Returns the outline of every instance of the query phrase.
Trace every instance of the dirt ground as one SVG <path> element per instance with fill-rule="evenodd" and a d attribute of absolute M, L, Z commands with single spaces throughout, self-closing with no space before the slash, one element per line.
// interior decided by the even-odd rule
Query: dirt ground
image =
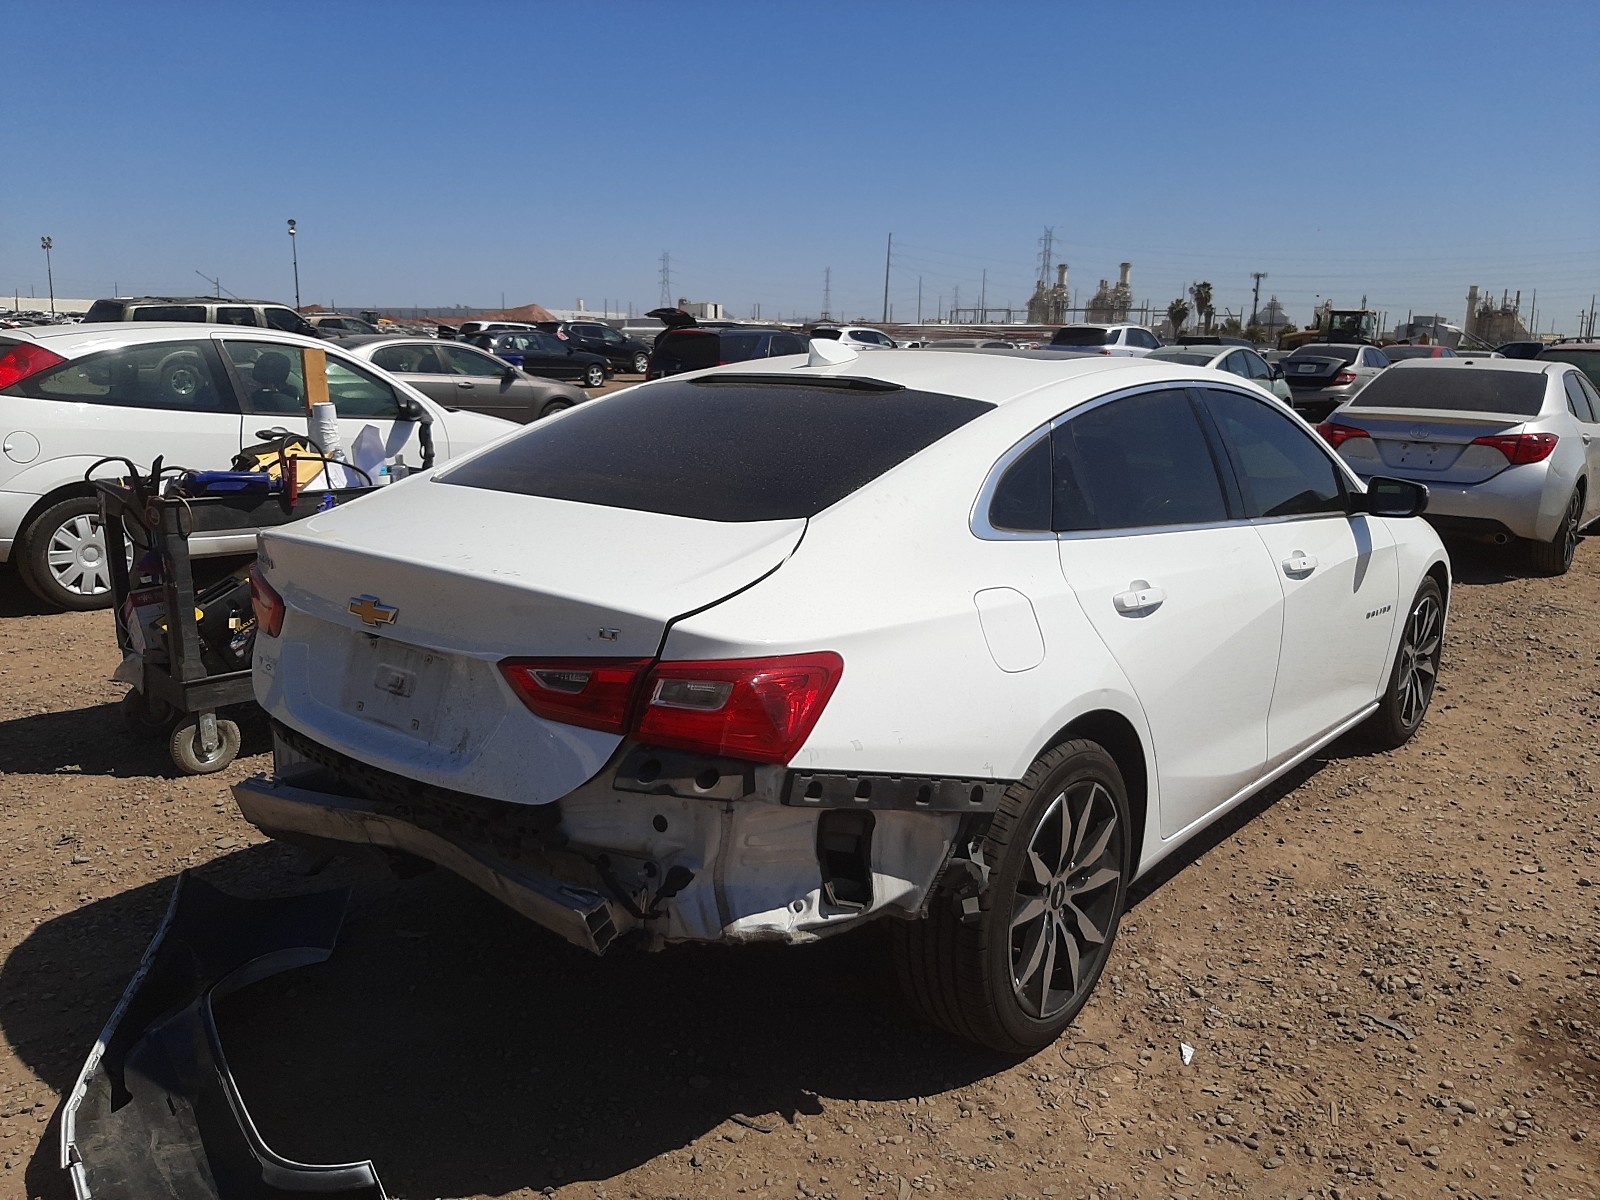
<path fill-rule="evenodd" d="M 802 950 L 693 948 L 596 960 L 569 948 L 441 871 L 402 881 L 375 866 L 338 862 L 315 875 L 302 853 L 264 841 L 233 812 L 226 784 L 268 766 L 262 722 L 246 721 L 245 755 L 221 777 L 175 778 L 163 750 L 122 730 L 108 614 L 42 614 L 6 570 L 0 580 L 0 1198 L 71 1196 L 57 1163 L 58 1105 L 148 942 L 180 869 L 246 895 L 354 885 L 354 900 L 333 959 L 247 988 L 219 1011 L 235 1072 L 269 1143 L 302 1161 L 374 1160 L 391 1196 L 628 1197 L 1182 1197 L 1245 1193 L 1267 1197 L 1594 1196 L 1600 1193 L 1600 865 L 1595 828 L 1600 760 L 1600 539 L 1591 539 L 1564 580 L 1526 578 L 1504 554 L 1460 549 L 1442 686 L 1420 735 L 1399 753 L 1364 756 L 1341 744 L 1306 765 L 1138 892 L 1104 979 L 1076 1027 L 1054 1047 L 1020 1064 L 973 1052 L 912 1024 L 897 999 L 873 930 Z"/>

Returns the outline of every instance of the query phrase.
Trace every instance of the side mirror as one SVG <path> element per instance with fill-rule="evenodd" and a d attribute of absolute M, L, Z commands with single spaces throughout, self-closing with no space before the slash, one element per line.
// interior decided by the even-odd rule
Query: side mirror
<path fill-rule="evenodd" d="M 1284 378 L 1284 373 L 1281 363 L 1270 363 L 1270 379 L 1274 381 L 1280 380 Z"/>
<path fill-rule="evenodd" d="M 1426 485 L 1412 481 L 1374 475 L 1368 482 L 1366 493 L 1353 497 L 1353 511 L 1384 517 L 1413 517 L 1422 515 L 1428 507 L 1429 491 Z"/>
<path fill-rule="evenodd" d="M 414 421 L 421 425 L 431 425 L 433 420 L 432 414 L 421 404 L 411 397 L 401 396 L 399 400 L 400 415 L 403 420 Z"/>
<path fill-rule="evenodd" d="M 507 363 L 502 374 L 503 381 L 512 382 L 516 380 L 518 376 L 517 368 Z"/>

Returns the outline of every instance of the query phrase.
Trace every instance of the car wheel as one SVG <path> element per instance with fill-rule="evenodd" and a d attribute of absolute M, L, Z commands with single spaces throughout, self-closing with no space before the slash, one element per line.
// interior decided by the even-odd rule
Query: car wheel
<path fill-rule="evenodd" d="M 22 580 L 37 597 L 59 608 L 82 612 L 112 605 L 110 569 L 99 514 L 99 503 L 95 497 L 75 497 L 51 506 L 36 518 L 21 535 L 18 562 Z"/>
<path fill-rule="evenodd" d="M 1534 542 L 1528 547 L 1533 568 L 1542 575 L 1553 576 L 1563 575 L 1570 569 L 1578 542 L 1583 504 L 1583 494 L 1581 488 L 1575 490 L 1563 515 L 1560 526 L 1550 542 Z"/>
<path fill-rule="evenodd" d="M 632 369 L 634 373 L 644 375 L 648 369 L 649 357 L 647 352 L 638 352 L 633 357 Z"/>
<path fill-rule="evenodd" d="M 1406 744 L 1419 728 L 1434 693 L 1442 651 L 1442 637 L 1445 613 L 1441 590 L 1437 582 L 1429 576 L 1420 586 L 1409 609 L 1388 683 L 1377 709 L 1361 728 L 1363 740 L 1376 749 L 1394 749 Z"/>
<path fill-rule="evenodd" d="M 596 388 L 603 386 L 605 382 L 605 368 L 600 364 L 592 364 L 585 368 L 583 376 L 583 387 Z"/>
<path fill-rule="evenodd" d="M 547 417 L 564 410 L 573 407 L 573 400 L 558 398 L 551 401 L 544 405 L 539 414 L 540 419 Z"/>
<path fill-rule="evenodd" d="M 989 873 L 972 913 L 948 889 L 933 898 L 927 919 L 895 924 L 897 971 L 908 998 L 927 1020 L 961 1038 L 1007 1054 L 1031 1054 L 1054 1041 L 1083 1007 L 1106 963 L 1125 904 L 1132 863 L 1131 825 L 1125 783 L 1113 759 L 1096 743 L 1078 740 L 1050 749 L 1004 795 L 984 840 L 982 853 Z"/>
<path fill-rule="evenodd" d="M 169 750 L 173 761 L 180 771 L 193 775 L 209 774 L 223 769 L 231 763 L 238 753 L 241 743 L 240 728 L 234 721 L 221 718 L 216 719 L 217 745 L 209 754 L 202 748 L 198 717 L 188 715 L 173 728 L 169 742 Z"/>

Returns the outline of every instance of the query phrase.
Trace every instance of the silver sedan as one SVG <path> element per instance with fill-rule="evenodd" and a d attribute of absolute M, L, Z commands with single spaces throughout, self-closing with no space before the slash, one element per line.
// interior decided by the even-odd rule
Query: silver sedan
<path fill-rule="evenodd" d="M 1600 517 L 1600 395 L 1581 370 L 1569 364 L 1537 360 L 1444 358 L 1408 361 L 1389 367 L 1317 429 L 1363 479 L 1382 474 L 1426 483 L 1431 491 L 1426 515 L 1442 530 L 1504 544 L 1518 538 L 1528 544 L 1534 569 L 1551 576 L 1565 573 L 1571 563 L 1581 529 Z"/>
<path fill-rule="evenodd" d="M 342 339 L 340 348 L 369 361 L 449 409 L 470 411 L 525 424 L 588 400 L 588 394 L 573 384 L 531 376 L 477 347 L 436 339 L 379 336 Z"/>

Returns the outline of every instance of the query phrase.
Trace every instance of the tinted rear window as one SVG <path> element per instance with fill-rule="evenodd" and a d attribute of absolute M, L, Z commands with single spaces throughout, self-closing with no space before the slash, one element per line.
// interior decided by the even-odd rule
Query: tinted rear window
<path fill-rule="evenodd" d="M 84 318 L 85 323 L 91 323 L 121 321 L 123 313 L 123 303 L 112 300 L 97 300 L 91 306 Z"/>
<path fill-rule="evenodd" d="M 1382 348 L 1384 355 L 1392 362 L 1408 359 L 1420 358 L 1457 357 L 1451 349 L 1432 346 L 1403 346 L 1395 345 Z"/>
<path fill-rule="evenodd" d="M 1546 348 L 1536 356 L 1542 361 L 1548 360 L 1568 363 L 1578 367 L 1596 387 L 1600 389 L 1600 350 L 1582 349 Z"/>
<path fill-rule="evenodd" d="M 702 379 L 655 384 L 574 410 L 558 421 L 534 425 L 476 458 L 437 475 L 441 483 L 709 520 L 743 522 L 811 517 L 992 407 L 987 402 L 904 389 L 882 390 L 785 382 L 715 381 Z"/>
<path fill-rule="evenodd" d="M 1469 369 L 1408 369 L 1387 371 L 1379 375 L 1349 402 L 1349 407 L 1380 407 L 1498 413 L 1532 416 L 1540 411 L 1546 391 L 1546 376 L 1541 373 Z"/>
<path fill-rule="evenodd" d="M 1345 364 L 1353 364 L 1362 347 L 1351 345 L 1337 345 L 1320 344 L 1304 346 L 1296 349 L 1290 357 L 1293 361 L 1308 358 L 1327 358 L 1336 359 Z"/>
<path fill-rule="evenodd" d="M 1115 342 L 1115 332 L 1092 328 L 1064 328 L 1057 331 L 1051 339 L 1051 345 L 1082 346 L 1098 346 Z"/>
<path fill-rule="evenodd" d="M 146 305 L 133 308 L 131 317 L 134 321 L 157 322 L 187 321 L 196 322 L 205 322 L 207 314 L 205 308 L 199 305 Z"/>
<path fill-rule="evenodd" d="M 1207 366 L 1217 355 L 1218 351 L 1181 351 L 1157 350 L 1148 356 L 1150 360 L 1176 363 L 1186 365 Z"/>

